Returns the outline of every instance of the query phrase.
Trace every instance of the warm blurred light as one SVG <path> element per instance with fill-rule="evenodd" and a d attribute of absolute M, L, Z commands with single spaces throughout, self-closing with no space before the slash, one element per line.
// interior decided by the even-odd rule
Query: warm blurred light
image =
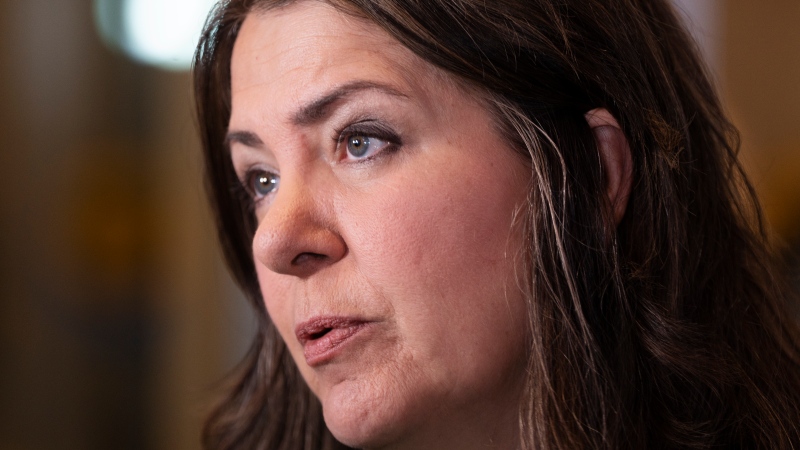
<path fill-rule="evenodd" d="M 129 56 L 141 62 L 171 70 L 185 70 L 189 68 L 192 56 L 205 19 L 216 0 L 95 0 L 95 19 L 101 35 L 107 43 L 122 50 Z"/>

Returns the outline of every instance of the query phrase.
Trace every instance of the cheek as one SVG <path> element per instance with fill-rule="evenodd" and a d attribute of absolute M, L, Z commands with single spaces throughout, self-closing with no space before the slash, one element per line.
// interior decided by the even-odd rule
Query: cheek
<path fill-rule="evenodd" d="M 256 262 L 256 271 L 264 302 L 270 319 L 286 343 L 293 355 L 302 355 L 302 350 L 297 343 L 296 339 L 291 339 L 294 334 L 294 325 L 293 320 L 294 314 L 292 298 L 291 285 L 287 277 L 279 275 L 271 271 L 261 263 Z"/>
<path fill-rule="evenodd" d="M 464 158 L 459 160 L 445 150 L 439 150 L 442 159 L 415 165 L 433 169 L 384 179 L 380 189 L 371 190 L 342 210 L 347 223 L 358 224 L 358 232 L 347 237 L 358 266 L 365 276 L 391 303 L 407 344 L 432 358 L 450 350 L 443 341 L 462 346 L 464 355 L 477 353 L 502 330 L 521 330 L 522 324 L 511 323 L 513 317 L 524 317 L 523 301 L 512 287 L 520 234 L 511 231 L 516 208 L 524 201 L 526 184 L 520 174 Z M 342 227 L 350 234 L 351 227 Z"/>
<path fill-rule="evenodd" d="M 340 209 L 347 223 L 342 228 L 360 267 L 381 280 L 383 286 L 408 287 L 414 281 L 445 291 L 431 293 L 445 296 L 450 288 L 460 289 L 464 281 L 505 272 L 510 268 L 519 239 L 511 230 L 516 209 L 524 201 L 524 185 L 518 181 L 497 179 L 495 169 L 469 165 L 468 161 L 458 165 L 450 165 L 449 170 L 431 171 L 385 180 L 380 190 L 372 190 Z"/>

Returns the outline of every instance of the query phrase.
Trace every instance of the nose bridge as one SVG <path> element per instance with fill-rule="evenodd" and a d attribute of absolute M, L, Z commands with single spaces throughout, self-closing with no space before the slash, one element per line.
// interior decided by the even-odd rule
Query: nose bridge
<path fill-rule="evenodd" d="M 337 228 L 333 210 L 329 204 L 329 192 L 322 186 L 324 173 L 315 170 L 312 164 L 298 167 L 289 171 L 282 171 L 280 185 L 271 204 L 260 219 L 253 243 L 253 252 L 256 263 L 260 263 L 273 272 L 301 277 L 306 277 L 323 267 L 334 263 L 343 257 L 346 252 L 346 246 Z"/>

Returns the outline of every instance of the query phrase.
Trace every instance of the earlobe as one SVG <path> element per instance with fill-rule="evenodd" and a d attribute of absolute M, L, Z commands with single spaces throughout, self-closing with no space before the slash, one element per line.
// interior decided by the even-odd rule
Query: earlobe
<path fill-rule="evenodd" d="M 607 197 L 612 208 L 615 225 L 619 224 L 624 216 L 631 190 L 633 172 L 631 151 L 628 141 L 615 117 L 607 110 L 603 108 L 597 108 L 586 113 L 585 117 L 593 133 L 599 152 L 602 166 Z"/>

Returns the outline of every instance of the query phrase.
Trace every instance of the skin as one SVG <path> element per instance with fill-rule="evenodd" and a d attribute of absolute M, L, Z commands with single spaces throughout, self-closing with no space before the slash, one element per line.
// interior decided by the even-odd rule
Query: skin
<path fill-rule="evenodd" d="M 345 15 L 321 3 L 302 2 L 278 9 L 251 14 L 244 22 L 235 45 L 232 62 L 232 111 L 229 136 L 233 165 L 246 186 L 263 174 L 280 181 L 276 189 L 254 198 L 258 227 L 252 248 L 266 307 L 307 383 L 322 402 L 326 423 L 338 440 L 355 447 L 405 449 L 515 448 L 518 444 L 518 408 L 526 356 L 526 303 L 514 280 L 522 238 L 513 218 L 525 203 L 530 170 L 492 126 L 490 116 L 476 98 L 372 24 Z M 324 364 L 309 366 L 295 332 L 297 325 L 317 316 L 356 317 L 369 323 Z M 401 142 L 371 137 L 371 153 L 360 159 L 348 153 L 347 140 L 337 143 L 338 131 L 359 121 L 390 130 Z M 321 113 L 298 123 L 296 112 L 336 88 L 355 81 L 382 85 L 349 91 Z"/>

